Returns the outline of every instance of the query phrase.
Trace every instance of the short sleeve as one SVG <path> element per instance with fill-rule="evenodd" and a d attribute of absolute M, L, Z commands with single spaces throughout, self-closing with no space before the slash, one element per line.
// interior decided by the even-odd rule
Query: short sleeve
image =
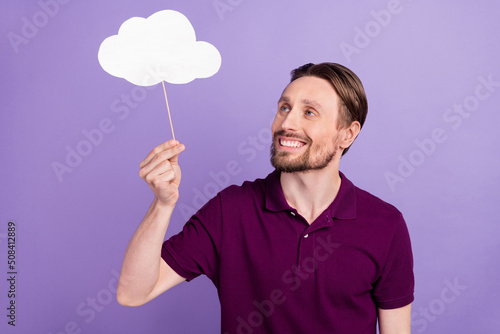
<path fill-rule="evenodd" d="M 220 196 L 216 196 L 208 202 L 194 215 L 190 219 L 184 226 L 181 232 L 171 237 L 163 243 L 161 255 L 167 264 L 182 277 L 189 281 L 204 273 L 210 280 L 214 280 L 217 272 L 218 264 L 218 252 L 220 248 L 221 206 Z"/>
<path fill-rule="evenodd" d="M 414 285 L 413 258 L 410 238 L 406 224 L 401 214 L 399 214 L 399 220 L 396 225 L 395 231 L 388 250 L 385 263 L 382 269 L 381 274 L 376 283 L 373 292 L 373 296 L 377 307 L 383 309 L 392 309 L 402 307 L 411 303 L 414 299 Z"/>

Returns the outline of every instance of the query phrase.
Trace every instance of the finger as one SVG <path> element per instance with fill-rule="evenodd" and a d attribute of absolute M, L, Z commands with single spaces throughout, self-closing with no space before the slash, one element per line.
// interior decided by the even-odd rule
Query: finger
<path fill-rule="evenodd" d="M 141 177 L 147 174 L 152 171 L 155 167 L 162 163 L 166 161 L 174 165 L 178 165 L 178 154 L 184 150 L 184 146 L 181 144 L 169 149 L 164 151 L 157 154 L 145 165 L 143 165 L 139 173 Z"/>
<path fill-rule="evenodd" d="M 141 167 L 145 165 L 151 161 L 155 155 L 178 144 L 178 142 L 174 140 L 170 140 L 168 141 L 163 143 L 155 147 L 146 157 L 141 163 L 140 165 Z"/>
<path fill-rule="evenodd" d="M 163 173 L 170 169 L 173 169 L 172 165 L 168 159 L 161 160 L 153 159 L 151 162 L 139 169 L 139 176 L 145 180 L 148 181 L 148 179 L 154 177 L 159 174 Z"/>
<path fill-rule="evenodd" d="M 178 160 L 179 154 L 185 150 L 185 146 L 182 144 L 180 144 L 178 145 L 172 149 L 175 153 L 169 160 L 172 164 L 178 164 Z"/>
<path fill-rule="evenodd" d="M 141 163 L 140 166 L 141 167 L 145 165 L 151 161 L 155 155 L 173 147 L 179 144 L 179 142 L 175 140 L 170 140 L 168 141 L 163 143 L 155 147 L 147 156 Z"/>
<path fill-rule="evenodd" d="M 175 146 L 165 149 L 162 147 L 155 148 L 151 154 L 139 165 L 143 167 L 149 164 L 153 164 L 154 166 L 159 162 L 166 160 L 170 160 L 184 150 L 184 145 L 180 144 L 175 145 Z M 174 160 L 177 164 L 177 160 L 176 156 Z"/>
<path fill-rule="evenodd" d="M 167 162 L 159 165 L 148 174 L 146 175 L 145 179 L 148 183 L 153 185 L 156 187 L 162 183 L 168 183 L 175 179 L 175 171 L 171 165 Z"/>
<path fill-rule="evenodd" d="M 159 153 L 153 156 L 147 164 L 141 163 L 140 175 L 144 175 L 148 173 L 156 167 L 156 166 L 164 161 L 168 161 L 170 162 L 173 158 L 173 164 L 177 165 L 178 160 L 177 155 L 184 150 L 184 146 L 181 144 L 172 148 Z"/>
<path fill-rule="evenodd" d="M 147 165 L 140 169 L 140 173 L 144 176 L 148 176 L 149 174 L 156 175 L 166 171 L 166 170 L 171 169 L 173 168 L 168 160 L 162 160 L 164 161 L 160 161 L 156 164 L 151 163 Z"/>

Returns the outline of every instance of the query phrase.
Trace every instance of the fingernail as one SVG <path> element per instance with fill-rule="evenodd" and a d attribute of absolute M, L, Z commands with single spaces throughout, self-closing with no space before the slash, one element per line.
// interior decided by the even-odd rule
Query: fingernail
<path fill-rule="evenodd" d="M 180 148 L 181 150 L 185 148 L 186 147 L 182 144 L 180 144 L 179 146 L 179 150 Z"/>

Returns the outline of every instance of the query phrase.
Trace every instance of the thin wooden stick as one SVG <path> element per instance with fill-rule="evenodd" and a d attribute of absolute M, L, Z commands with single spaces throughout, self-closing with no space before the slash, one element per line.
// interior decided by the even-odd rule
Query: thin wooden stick
<path fill-rule="evenodd" d="M 165 99 L 167 107 L 168 114 L 171 128 L 173 138 L 175 141 L 175 136 L 172 123 L 171 116 L 169 108 L 169 106 L 166 91 L 164 83 L 164 81 L 162 81 L 163 89 L 165 97 Z"/>

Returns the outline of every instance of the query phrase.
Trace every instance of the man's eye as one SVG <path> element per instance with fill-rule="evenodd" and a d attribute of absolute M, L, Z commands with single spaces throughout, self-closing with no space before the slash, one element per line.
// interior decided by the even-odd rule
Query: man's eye
<path fill-rule="evenodd" d="M 307 110 L 306 113 L 307 116 L 315 116 L 315 113 L 313 111 Z"/>
<path fill-rule="evenodd" d="M 280 111 L 287 112 L 291 111 L 290 110 L 287 106 L 281 106 L 280 109 Z"/>

